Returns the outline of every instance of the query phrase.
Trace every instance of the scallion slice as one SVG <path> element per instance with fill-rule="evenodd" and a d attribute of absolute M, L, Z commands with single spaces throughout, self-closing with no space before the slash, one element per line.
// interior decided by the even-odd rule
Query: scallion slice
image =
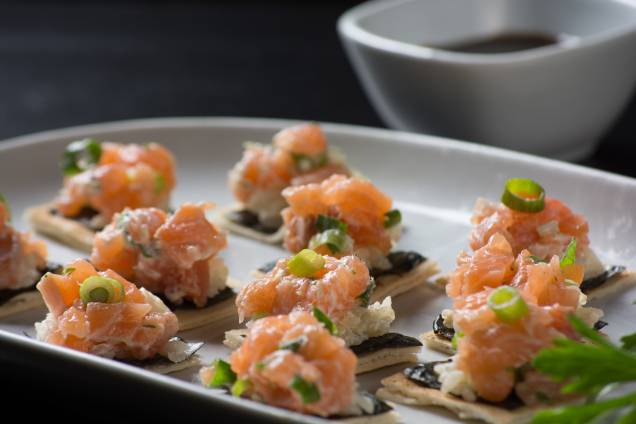
<path fill-rule="evenodd" d="M 545 260 L 539 257 L 534 255 L 532 255 L 528 256 L 532 259 L 535 264 L 540 263 L 548 263 Z"/>
<path fill-rule="evenodd" d="M 108 303 L 115 303 L 123 301 L 125 294 L 124 286 L 117 280 L 110 278 L 96 275 L 85 279 L 80 286 L 80 297 L 83 303 L 87 304 L 91 302 Z"/>
<path fill-rule="evenodd" d="M 321 246 L 327 246 L 332 253 L 337 253 L 342 251 L 347 243 L 347 234 L 339 229 L 329 229 L 315 235 L 310 239 L 308 247 L 313 250 Z"/>
<path fill-rule="evenodd" d="M 394 209 L 387 212 L 384 217 L 384 226 L 385 228 L 389 228 L 399 224 L 400 223 L 402 219 L 401 213 L 398 209 Z"/>
<path fill-rule="evenodd" d="M 251 384 L 250 380 L 246 378 L 241 378 L 243 379 L 237 379 L 232 386 L 230 390 L 231 394 L 236 397 L 240 397 L 250 386 Z"/>
<path fill-rule="evenodd" d="M 357 296 L 361 303 L 361 306 L 365 307 L 369 305 L 370 301 L 370 298 L 376 286 L 375 279 L 371 277 L 367 286 L 367 287 L 364 292 Z"/>
<path fill-rule="evenodd" d="M 312 313 L 315 318 L 324 325 L 329 332 L 333 335 L 337 335 L 338 331 L 336 326 L 330 318 L 322 311 L 317 307 L 313 306 Z"/>
<path fill-rule="evenodd" d="M 307 336 L 303 335 L 300 336 L 292 340 L 286 342 L 279 345 L 279 349 L 282 350 L 289 350 L 293 352 L 298 352 L 298 351 L 302 345 L 306 343 L 308 341 Z"/>
<path fill-rule="evenodd" d="M 319 401 L 321 397 L 320 392 L 316 384 L 312 382 L 307 381 L 301 375 L 296 375 L 291 382 L 290 387 L 298 393 L 301 397 L 303 403 L 308 404 L 313 403 Z"/>
<path fill-rule="evenodd" d="M 218 387 L 225 386 L 233 384 L 237 379 L 237 375 L 233 372 L 229 363 L 221 359 L 217 359 L 213 364 L 214 368 L 214 374 L 209 384 L 210 387 Z"/>
<path fill-rule="evenodd" d="M 347 229 L 347 224 L 335 218 L 325 215 L 318 215 L 316 219 L 316 227 L 320 233 L 330 229 L 336 229 L 346 233 Z"/>
<path fill-rule="evenodd" d="M 501 286 L 494 290 L 488 297 L 488 305 L 501 321 L 508 323 L 513 323 L 524 317 L 529 311 L 527 305 L 517 290 L 510 286 Z"/>
<path fill-rule="evenodd" d="M 3 195 L 4 194 L 0 193 L 0 203 L 4 204 L 7 211 L 7 214 L 10 218 L 11 212 L 9 205 L 6 199 Z"/>
<path fill-rule="evenodd" d="M 545 192 L 542 186 L 530 179 L 520 178 L 514 178 L 508 180 L 505 185 L 504 191 L 501 197 L 501 202 L 509 208 L 517 211 L 534 213 L 542 211 L 544 208 Z"/>
<path fill-rule="evenodd" d="M 66 148 L 62 157 L 61 166 L 64 175 L 71 176 L 84 171 L 90 167 L 98 163 L 101 157 L 102 151 L 101 143 L 94 139 L 89 138 L 70 143 Z"/>
<path fill-rule="evenodd" d="M 294 256 L 288 261 L 287 266 L 290 272 L 294 275 L 300 277 L 311 277 L 319 271 L 322 270 L 325 264 L 325 260 L 323 256 L 309 249 L 304 249 Z"/>
<path fill-rule="evenodd" d="M 457 344 L 459 339 L 464 336 L 464 333 L 460 331 L 459 331 L 454 334 L 452 339 L 451 342 L 452 348 L 453 350 L 457 350 Z"/>
<path fill-rule="evenodd" d="M 565 253 L 560 262 L 561 268 L 571 265 L 575 264 L 576 259 L 576 255 L 577 243 L 576 238 L 572 238 L 567 247 Z"/>
<path fill-rule="evenodd" d="M 162 174 L 158 173 L 155 175 L 154 182 L 154 193 L 158 195 L 159 194 L 166 188 L 167 183 L 165 178 Z"/>

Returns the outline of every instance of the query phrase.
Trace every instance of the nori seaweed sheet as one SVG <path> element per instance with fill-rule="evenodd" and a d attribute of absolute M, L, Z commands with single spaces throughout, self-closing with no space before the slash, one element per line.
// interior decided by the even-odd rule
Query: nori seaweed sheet
<path fill-rule="evenodd" d="M 581 283 L 580 288 L 583 293 L 586 293 L 592 290 L 601 286 L 614 276 L 621 273 L 625 271 L 626 267 L 619 265 L 614 265 L 609 267 L 602 273 L 596 276 L 586 279 Z"/>
<path fill-rule="evenodd" d="M 261 223 L 257 214 L 248 210 L 245 209 L 241 210 L 231 211 L 226 214 L 226 218 L 236 224 L 252 229 L 261 233 L 269 235 L 276 233 L 279 229 L 279 227 L 273 227 L 267 226 Z"/>
<path fill-rule="evenodd" d="M 391 268 L 385 270 L 375 269 L 371 269 L 370 273 L 372 277 L 376 278 L 387 275 L 401 275 L 409 272 L 419 265 L 427 260 L 427 258 L 416 252 L 412 251 L 396 251 L 388 254 L 387 258 L 391 264 Z"/>
<path fill-rule="evenodd" d="M 433 331 L 437 336 L 449 341 L 451 341 L 455 334 L 454 328 L 445 326 L 444 323 L 444 319 L 441 313 L 440 313 L 435 320 L 433 324 Z"/>
<path fill-rule="evenodd" d="M 422 346 L 422 343 L 416 338 L 396 333 L 389 332 L 380 336 L 370 338 L 357 345 L 349 347 L 358 356 L 378 351 L 387 348 L 396 348 L 415 347 Z"/>
<path fill-rule="evenodd" d="M 4 304 L 16 296 L 23 293 L 27 292 L 36 291 L 35 284 L 39 281 L 34 281 L 32 286 L 30 286 L 18 289 L 4 289 L 0 290 L 0 306 Z M 49 272 L 58 272 L 62 269 L 61 265 L 52 262 L 48 262 L 46 266 L 40 270 L 40 277 Z"/>
<path fill-rule="evenodd" d="M 91 225 L 92 220 L 97 214 L 98 216 L 98 211 L 88 206 L 83 206 L 77 215 L 73 217 L 66 217 L 67 219 L 71 219 L 78 222 L 88 228 L 92 230 L 98 231 L 102 229 Z M 52 215 L 60 215 L 58 209 L 53 208 L 48 211 Z"/>
<path fill-rule="evenodd" d="M 212 298 L 208 299 L 207 304 L 203 307 L 209 307 L 221 302 L 229 298 L 234 295 L 234 291 L 229 287 L 227 287 L 218 293 Z M 177 305 L 171 302 L 162 294 L 156 294 L 171 310 L 180 309 L 202 309 L 197 307 L 194 303 L 187 301 L 181 304 Z"/>

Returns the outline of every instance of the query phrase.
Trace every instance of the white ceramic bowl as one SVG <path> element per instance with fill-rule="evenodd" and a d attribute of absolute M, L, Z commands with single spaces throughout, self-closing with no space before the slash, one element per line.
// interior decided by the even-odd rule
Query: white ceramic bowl
<path fill-rule="evenodd" d="M 636 78 L 636 0 L 381 0 L 366 3 L 349 10 L 339 20 L 338 29 L 348 55 L 370 99 L 387 125 L 396 129 L 436 134 L 570 160 L 583 157 L 593 151 L 603 133 L 611 124 L 630 97 Z M 427 47 L 421 45 L 443 45 L 470 39 L 483 38 L 500 33 L 525 31 L 564 35 L 564 42 L 534 49 L 509 53 L 487 54 L 462 53 Z"/>

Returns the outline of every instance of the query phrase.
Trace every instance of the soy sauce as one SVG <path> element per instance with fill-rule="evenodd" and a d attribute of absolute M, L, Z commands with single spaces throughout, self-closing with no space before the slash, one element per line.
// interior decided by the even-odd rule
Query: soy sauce
<path fill-rule="evenodd" d="M 499 34 L 485 38 L 468 39 L 463 41 L 434 46 L 428 45 L 427 46 L 455 52 L 488 54 L 507 53 L 528 50 L 553 45 L 559 43 L 559 37 L 547 33 L 519 32 L 508 32 Z"/>

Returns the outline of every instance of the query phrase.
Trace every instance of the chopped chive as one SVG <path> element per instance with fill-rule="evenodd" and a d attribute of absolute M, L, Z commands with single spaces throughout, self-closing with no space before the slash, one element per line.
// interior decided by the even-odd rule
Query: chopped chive
<path fill-rule="evenodd" d="M 357 296 L 357 299 L 359 299 L 361 303 L 361 306 L 365 307 L 369 305 L 370 301 L 370 298 L 376 286 L 375 279 L 371 277 L 367 286 L 364 292 Z"/>
<path fill-rule="evenodd" d="M 306 381 L 304 378 L 299 375 L 296 375 L 289 386 L 298 393 L 301 397 L 303 403 L 308 404 L 313 403 L 319 401 L 321 397 L 319 389 L 315 383 Z"/>
<path fill-rule="evenodd" d="M 154 193 L 157 195 L 164 191 L 167 185 L 166 179 L 165 178 L 162 174 L 158 173 L 155 175 L 154 182 Z"/>
<path fill-rule="evenodd" d="M 279 347 L 280 350 L 289 350 L 293 352 L 298 352 L 298 351 L 302 345 L 306 343 L 308 341 L 307 336 L 303 335 L 299 337 L 284 343 L 280 344 Z"/>
<path fill-rule="evenodd" d="M 306 172 L 311 170 L 315 168 L 321 167 L 327 164 L 328 160 L 328 156 L 326 152 L 323 152 L 317 155 L 313 156 L 302 154 L 292 152 L 291 155 L 295 165 L 298 170 Z"/>
<path fill-rule="evenodd" d="M 542 186 L 533 180 L 524 178 L 511 178 L 505 184 L 504 192 L 501 197 L 501 202 L 511 209 L 522 212 L 536 213 L 542 211 L 545 206 L 544 200 L 545 198 L 545 192 Z"/>
<path fill-rule="evenodd" d="M 236 373 L 233 372 L 229 363 L 221 359 L 217 359 L 213 364 L 214 368 L 214 374 L 212 379 L 209 385 L 211 387 L 219 387 L 229 385 L 234 383 L 237 379 Z"/>
<path fill-rule="evenodd" d="M 534 255 L 530 255 L 529 258 L 533 260 L 535 264 L 540 263 L 546 263 L 548 262 L 539 257 Z"/>
<path fill-rule="evenodd" d="M 347 229 L 347 224 L 342 221 L 332 217 L 325 215 L 318 215 L 316 219 L 316 227 L 319 232 L 323 232 L 327 230 L 332 229 L 340 230 L 346 233 Z"/>
<path fill-rule="evenodd" d="M 384 217 L 384 226 L 385 228 L 389 228 L 394 226 L 400 223 L 402 219 L 401 213 L 398 209 L 394 209 L 387 212 Z"/>
<path fill-rule="evenodd" d="M 519 293 L 514 287 L 508 286 L 501 286 L 493 291 L 488 298 L 488 305 L 501 321 L 508 323 L 513 323 L 524 317 L 529 311 L 527 305 Z"/>
<path fill-rule="evenodd" d="M 262 370 L 266 368 L 266 364 L 262 362 L 258 362 L 255 364 L 255 368 L 258 370 Z"/>
<path fill-rule="evenodd" d="M 65 150 L 62 157 L 61 166 L 64 175 L 71 176 L 84 171 L 99 162 L 102 154 L 102 150 L 101 143 L 96 140 L 91 138 L 85 139 L 73 142 L 68 145 Z"/>
<path fill-rule="evenodd" d="M 71 267 L 65 267 L 63 270 L 63 275 L 69 275 L 73 273 L 76 269 L 77 268 Z"/>
<path fill-rule="evenodd" d="M 338 331 L 336 326 L 330 318 L 322 311 L 318 308 L 314 306 L 312 310 L 312 314 L 317 320 L 323 324 L 332 335 L 337 335 Z"/>
<path fill-rule="evenodd" d="M 7 211 L 7 213 L 9 217 L 8 221 L 10 221 L 11 211 L 8 202 L 2 193 L 0 193 L 0 203 L 4 204 Z"/>
<path fill-rule="evenodd" d="M 457 344 L 459 339 L 464 336 L 464 333 L 460 331 L 459 331 L 454 334 L 452 339 L 451 342 L 453 350 L 457 350 Z"/>
<path fill-rule="evenodd" d="M 347 234 L 339 229 L 329 229 L 315 235 L 310 239 L 309 244 L 309 248 L 313 250 L 319 247 L 324 245 L 328 247 L 331 253 L 337 253 L 343 251 L 345 246 L 347 243 Z"/>
<path fill-rule="evenodd" d="M 576 255 L 577 243 L 576 238 L 572 238 L 567 247 L 565 253 L 560 262 L 561 268 L 571 265 L 575 264 L 576 259 Z"/>
<path fill-rule="evenodd" d="M 325 260 L 323 256 L 309 249 L 304 249 L 294 256 L 288 261 L 287 266 L 290 272 L 297 277 L 311 277 L 319 271 L 322 270 L 325 264 Z"/>
<path fill-rule="evenodd" d="M 235 381 L 230 390 L 232 395 L 236 397 L 239 397 L 250 387 L 251 383 L 249 379 L 245 378 L 241 379 L 239 379 Z"/>

